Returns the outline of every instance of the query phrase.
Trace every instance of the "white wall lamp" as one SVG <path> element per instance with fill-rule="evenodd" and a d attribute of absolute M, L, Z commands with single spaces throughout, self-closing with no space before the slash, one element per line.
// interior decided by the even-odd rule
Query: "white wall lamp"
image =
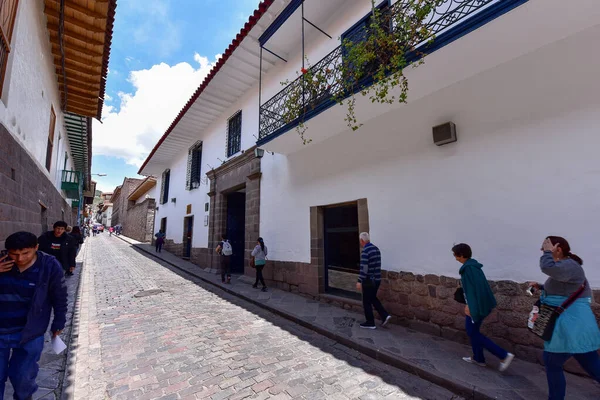
<path fill-rule="evenodd" d="M 261 158 L 264 156 L 265 151 L 270 154 L 273 155 L 274 155 L 274 152 L 270 152 L 263 149 L 257 147 L 254 151 L 255 157 L 260 159 Z"/>

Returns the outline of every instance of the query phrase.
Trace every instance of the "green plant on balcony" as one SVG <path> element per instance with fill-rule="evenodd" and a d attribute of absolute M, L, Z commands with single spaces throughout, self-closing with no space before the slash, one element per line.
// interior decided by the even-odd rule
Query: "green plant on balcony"
<path fill-rule="evenodd" d="M 336 65 L 318 66 L 311 66 L 307 59 L 308 68 L 304 68 L 297 74 L 300 78 L 300 84 L 290 85 L 290 81 L 280 82 L 289 89 L 283 105 L 283 118 L 285 123 L 297 122 L 296 130 L 305 145 L 312 140 L 305 138 L 306 127 L 305 122 L 305 114 L 328 98 L 347 108 L 345 119 L 348 127 L 354 131 L 362 126 L 356 115 L 356 98 L 358 94 L 369 98 L 371 102 L 383 104 L 406 103 L 409 89 L 408 81 L 404 73 L 404 68 L 410 65 L 416 67 L 424 63 L 423 55 L 417 51 L 417 47 L 427 41 L 433 41 L 432 28 L 427 25 L 428 17 L 446 0 L 403 0 L 394 4 L 391 9 L 380 10 L 372 0 L 372 12 L 363 32 L 357 37 L 344 39 L 341 46 L 341 53 Z"/>

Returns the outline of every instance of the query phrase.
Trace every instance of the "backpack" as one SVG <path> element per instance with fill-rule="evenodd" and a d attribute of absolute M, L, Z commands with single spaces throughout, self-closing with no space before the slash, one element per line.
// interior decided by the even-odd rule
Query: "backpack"
<path fill-rule="evenodd" d="M 231 244 L 227 241 L 224 241 L 223 243 L 222 254 L 225 256 L 231 256 L 233 252 Z"/>

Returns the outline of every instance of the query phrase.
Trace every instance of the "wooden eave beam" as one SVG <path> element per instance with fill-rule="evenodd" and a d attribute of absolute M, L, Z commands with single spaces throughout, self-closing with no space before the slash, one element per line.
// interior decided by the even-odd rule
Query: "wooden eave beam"
<path fill-rule="evenodd" d="M 91 25 L 76 19 L 65 19 L 65 25 L 70 24 L 74 25 L 92 32 L 99 33 L 105 33 L 105 28 L 102 28 L 95 25 Z M 46 6 L 45 8 L 45 12 L 48 16 L 53 18 L 57 20 L 60 20 L 59 10 Z"/>
<path fill-rule="evenodd" d="M 77 87 L 73 86 L 67 86 L 67 88 L 69 95 L 72 93 L 80 96 L 87 96 L 88 98 L 92 97 L 97 98 L 98 96 L 98 90 L 92 91 L 86 91 L 82 90 Z M 60 84 L 59 90 L 64 91 L 64 85 Z"/>
<path fill-rule="evenodd" d="M 65 66 L 67 70 L 71 70 L 80 71 L 80 73 L 84 73 L 90 75 L 101 75 L 101 66 L 93 66 L 77 63 L 72 63 L 69 59 L 65 59 Z M 54 57 L 54 64 L 56 68 L 62 68 L 62 64 L 60 58 Z"/>
<path fill-rule="evenodd" d="M 81 99 L 84 103 L 91 102 L 96 102 L 97 104 L 98 98 L 97 96 L 82 95 L 69 90 L 68 93 L 68 100 L 69 102 L 72 98 Z"/>
<path fill-rule="evenodd" d="M 65 62 L 70 63 L 74 63 L 90 67 L 98 68 L 102 68 L 102 63 L 96 61 L 92 59 L 88 59 L 80 57 L 76 55 L 69 55 L 67 54 L 65 58 Z M 62 56 L 58 53 L 52 52 L 53 56 L 55 60 L 61 60 Z"/>
<path fill-rule="evenodd" d="M 71 106 L 72 107 L 78 108 L 84 110 L 86 110 L 86 112 L 92 112 L 92 110 L 97 111 L 97 106 L 93 104 L 84 103 L 79 101 L 75 99 L 75 100 L 69 97 L 67 103 L 67 110 L 69 110 Z"/>
<path fill-rule="evenodd" d="M 67 110 L 71 112 L 74 112 L 82 115 L 91 117 L 95 117 L 97 113 L 97 110 L 92 111 L 83 109 L 73 106 L 67 106 Z"/>
<path fill-rule="evenodd" d="M 95 39 L 78 35 L 73 31 L 65 29 L 63 34 L 67 37 L 84 42 L 85 43 L 97 46 L 104 46 L 104 41 L 99 41 Z M 55 33 L 58 37 L 59 26 L 53 23 L 48 22 L 48 30 L 53 33 Z"/>
<path fill-rule="evenodd" d="M 75 69 L 69 67 L 65 67 L 68 77 L 75 81 L 92 84 L 99 82 L 99 79 L 94 79 L 84 72 L 79 71 Z M 55 67 L 56 73 L 62 76 L 62 69 L 59 65 Z M 59 80 L 62 81 L 62 79 Z M 98 76 L 99 78 L 99 73 Z"/>
<path fill-rule="evenodd" d="M 77 57 L 82 60 L 86 60 L 88 62 L 86 58 L 81 58 L 82 54 L 78 52 L 67 47 L 64 49 L 66 58 L 70 58 Z M 87 57 L 91 57 L 91 60 L 89 62 L 96 64 L 102 65 L 102 55 L 86 55 Z M 61 57 L 60 46 L 56 43 L 52 42 L 52 54 L 58 57 Z"/>
<path fill-rule="evenodd" d="M 93 56 L 102 56 L 104 52 L 103 53 L 103 49 L 99 50 L 93 49 L 89 49 L 83 46 L 77 45 L 73 43 L 65 42 L 64 41 L 63 45 L 65 49 L 70 49 L 79 53 L 88 55 Z M 58 46 L 59 41 L 58 34 L 50 31 L 50 35 L 51 41 L 55 42 Z M 102 47 L 105 45 L 103 44 L 100 46 Z"/>
<path fill-rule="evenodd" d="M 96 19 L 107 19 L 107 15 L 100 12 L 94 10 L 90 10 L 89 8 L 81 6 L 75 3 L 71 0 L 66 0 L 65 3 L 65 8 L 68 9 L 81 13 L 89 17 Z"/>

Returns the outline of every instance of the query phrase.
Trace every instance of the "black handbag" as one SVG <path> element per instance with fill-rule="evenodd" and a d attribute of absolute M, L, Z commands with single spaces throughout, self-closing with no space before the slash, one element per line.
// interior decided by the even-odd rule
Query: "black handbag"
<path fill-rule="evenodd" d="M 466 302 L 464 294 L 464 290 L 461 285 L 456 290 L 454 294 L 454 300 L 461 304 L 466 304 Z"/>
<path fill-rule="evenodd" d="M 540 337 L 545 341 L 550 341 L 552 337 L 558 317 L 576 300 L 581 296 L 587 285 L 587 281 L 583 281 L 585 282 L 559 306 L 552 306 L 545 304 L 540 304 L 538 315 L 534 322 L 533 328 L 529 328 L 531 332 Z"/>

